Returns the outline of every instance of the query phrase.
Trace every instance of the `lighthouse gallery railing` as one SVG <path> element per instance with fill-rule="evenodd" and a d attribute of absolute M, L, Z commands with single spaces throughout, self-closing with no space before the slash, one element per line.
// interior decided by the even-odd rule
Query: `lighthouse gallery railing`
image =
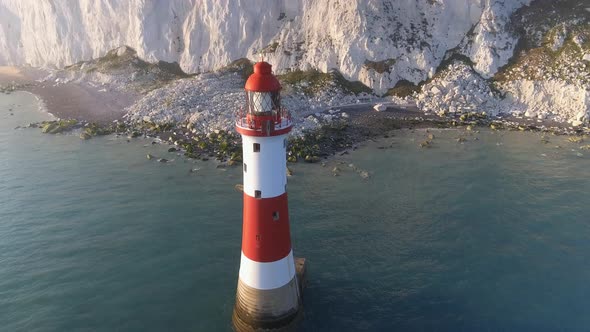
<path fill-rule="evenodd" d="M 292 125 L 292 120 L 290 112 L 286 109 L 281 107 L 280 109 L 269 112 L 259 112 L 255 113 L 247 112 L 242 108 L 236 113 L 236 125 L 242 128 L 256 131 L 271 130 L 278 130 L 286 128 Z M 270 124 L 273 128 L 267 128 Z"/>

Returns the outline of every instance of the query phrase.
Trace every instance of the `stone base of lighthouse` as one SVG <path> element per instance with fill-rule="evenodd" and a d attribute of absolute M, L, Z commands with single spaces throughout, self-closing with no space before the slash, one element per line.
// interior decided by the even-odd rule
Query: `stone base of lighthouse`
<path fill-rule="evenodd" d="M 306 283 L 305 275 L 306 271 L 305 258 L 295 258 L 296 275 L 291 282 L 279 288 L 270 290 L 261 290 L 250 287 L 240 280 L 238 282 L 236 301 L 232 317 L 234 330 L 238 332 L 265 331 L 297 331 L 297 328 L 303 316 L 303 310 L 301 300 L 301 295 Z M 282 308 L 293 308 L 285 313 Z M 282 314 L 273 314 L 273 312 L 282 312 Z"/>

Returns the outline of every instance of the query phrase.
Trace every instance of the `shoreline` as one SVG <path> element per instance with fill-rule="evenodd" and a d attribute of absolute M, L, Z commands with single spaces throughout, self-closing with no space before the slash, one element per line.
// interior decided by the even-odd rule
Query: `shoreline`
<path fill-rule="evenodd" d="M 39 110 L 43 113 L 45 113 L 49 115 L 53 118 L 58 119 L 58 117 L 49 111 L 46 106 L 44 101 L 41 97 L 34 93 L 23 89 L 24 90 L 19 90 L 17 91 L 29 94 L 35 98 L 39 106 Z"/>
<path fill-rule="evenodd" d="M 41 70 L 22 70 L 16 67 L 0 67 L 0 82 L 10 81 L 14 89 L 31 93 L 40 101 L 41 109 L 57 118 L 58 120 L 29 125 L 28 127 L 40 127 L 44 133 L 56 133 L 81 129 L 80 139 L 88 139 L 94 136 L 111 134 L 126 135 L 130 139 L 141 136 L 153 138 L 155 143 L 170 144 L 172 152 L 181 151 L 188 158 L 207 160 L 214 158 L 222 162 L 241 162 L 241 142 L 236 132 L 222 130 L 207 134 L 196 132 L 192 124 L 158 124 L 149 122 L 131 123 L 124 121 L 125 109 L 139 99 L 138 93 L 107 90 L 107 86 L 96 86 L 83 81 L 75 82 L 41 81 L 48 73 Z M 303 136 L 291 135 L 288 161 L 318 162 L 323 159 L 355 148 L 359 143 L 386 135 L 396 129 L 483 127 L 498 129 L 547 132 L 559 135 L 571 135 L 590 134 L 589 129 L 551 121 L 503 115 L 493 117 L 480 113 L 447 114 L 443 116 L 423 112 L 413 105 L 397 105 L 392 102 L 384 102 L 382 111 L 376 111 L 373 107 L 376 103 L 363 103 L 330 107 L 314 113 L 309 111 L 299 114 L 301 118 L 313 115 L 318 119 L 330 115 L 336 119 L 322 124 L 317 128 L 305 131 Z M 425 147 L 429 145 L 428 139 L 420 145 Z"/>
<path fill-rule="evenodd" d="M 84 122 L 91 122 L 105 125 L 114 121 L 122 121 L 125 108 L 131 105 L 140 97 L 136 94 L 131 92 L 121 92 L 113 90 L 107 91 L 107 88 L 99 89 L 84 82 L 71 82 L 65 83 L 46 81 L 41 80 L 50 73 L 41 69 L 17 67 L 0 66 L 0 86 L 9 86 L 7 92 L 18 91 L 24 91 L 34 94 L 41 102 L 46 112 L 60 119 L 73 119 Z"/>

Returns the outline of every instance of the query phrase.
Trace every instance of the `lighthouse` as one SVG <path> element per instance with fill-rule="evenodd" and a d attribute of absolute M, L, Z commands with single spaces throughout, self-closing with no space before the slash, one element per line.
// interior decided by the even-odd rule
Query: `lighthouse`
<path fill-rule="evenodd" d="M 242 135 L 243 163 L 243 224 L 241 257 L 236 299 L 232 320 L 236 331 L 289 331 L 294 329 L 301 314 L 301 299 L 291 242 L 288 209 L 286 167 L 286 158 L 287 136 L 292 127 L 290 113 L 281 107 L 280 98 L 281 85 L 273 74 L 271 65 L 265 62 L 259 62 L 254 65 L 254 71 L 245 84 L 245 105 L 239 112 L 236 122 L 236 130 Z"/>

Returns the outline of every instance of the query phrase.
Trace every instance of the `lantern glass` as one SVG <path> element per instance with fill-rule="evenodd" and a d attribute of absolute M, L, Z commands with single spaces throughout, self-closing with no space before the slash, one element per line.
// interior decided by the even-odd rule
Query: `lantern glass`
<path fill-rule="evenodd" d="M 280 94 L 277 92 L 259 92 L 247 91 L 248 112 L 252 114 L 259 115 L 270 115 L 280 109 Z"/>

